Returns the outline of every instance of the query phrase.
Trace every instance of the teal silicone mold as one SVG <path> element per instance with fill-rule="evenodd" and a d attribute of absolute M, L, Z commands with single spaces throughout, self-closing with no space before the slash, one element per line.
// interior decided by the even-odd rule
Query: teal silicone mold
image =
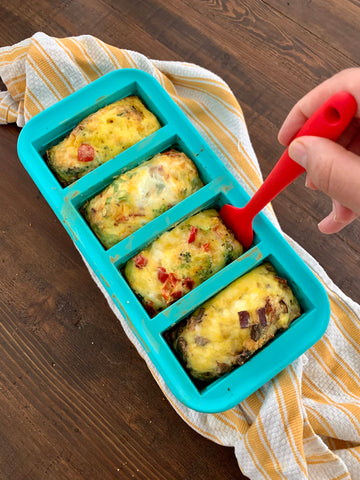
<path fill-rule="evenodd" d="M 251 248 L 235 261 L 152 319 L 149 316 L 122 276 L 121 267 L 132 257 L 162 233 L 186 218 L 207 207 L 219 208 L 226 203 L 241 207 L 250 199 L 248 195 L 163 88 L 151 75 L 137 69 L 124 69 L 109 73 L 42 112 L 29 121 L 22 130 L 18 142 L 18 155 L 25 168 L 124 317 L 173 394 L 188 407 L 203 412 L 220 412 L 231 408 L 255 391 L 308 349 L 323 335 L 329 320 L 329 302 L 324 288 L 310 270 L 262 212 L 254 220 L 255 239 Z M 195 309 L 233 281 L 266 260 L 271 261 L 280 275 L 286 278 L 302 306 L 303 314 L 285 331 L 278 335 L 247 362 L 204 388 L 198 389 L 165 340 L 164 335 L 167 330 L 190 314 Z M 183 150 L 195 163 L 205 184 L 203 188 L 110 249 L 105 250 L 78 210 L 82 204 L 109 184 L 114 177 L 174 145 Z M 61 139 L 87 115 L 112 102 L 132 94 L 138 95 L 158 118 L 162 126 L 158 131 L 96 169 L 66 188 L 61 186 L 45 162 L 44 155 L 47 148 Z"/>

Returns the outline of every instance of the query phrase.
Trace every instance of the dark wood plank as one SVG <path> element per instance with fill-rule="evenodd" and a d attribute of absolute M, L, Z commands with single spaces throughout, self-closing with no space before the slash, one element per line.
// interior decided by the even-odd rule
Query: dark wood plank
<path fill-rule="evenodd" d="M 0 266 L 0 479 L 110 479 L 121 478 L 181 480 L 190 478 L 219 480 L 242 478 L 232 449 L 217 445 L 198 434 L 183 421 L 166 400 L 97 288 L 68 236 L 18 161 L 16 153 L 16 142 L 19 129 L 13 126 L 0 126 L 0 156 L 2 163 L 0 182 Z M 356 43 L 360 14 L 358 1 L 343 0 L 300 2 L 277 0 L 152 0 L 81 0 L 52 2 L 48 0 L 21 1 L 13 0 L 1 6 L 0 46 L 11 45 L 39 31 L 58 37 L 91 34 L 115 46 L 138 51 L 151 58 L 192 62 L 214 71 L 228 82 L 244 110 L 251 138 L 263 172 L 266 176 L 283 150 L 276 140 L 277 131 L 292 105 L 312 87 L 343 68 L 359 65 L 359 51 Z M 316 223 L 329 211 L 329 201 L 321 194 L 305 190 L 300 178 L 273 203 L 284 231 L 296 240 L 321 263 L 334 281 L 358 302 L 360 295 L 356 287 L 360 272 L 359 245 L 360 228 L 358 221 L 337 235 L 326 237 L 317 232 Z"/>
<path fill-rule="evenodd" d="M 356 40 L 358 36 L 358 26 L 359 10 L 360 4 L 358 0 L 343 0 L 339 9 L 339 2 L 335 1 L 319 0 L 308 2 L 300 2 L 285 0 L 264 0 L 264 3 L 278 11 L 281 16 L 286 16 L 299 25 L 303 29 L 310 31 L 313 36 L 328 44 L 330 48 L 339 51 L 343 55 L 349 58 L 350 63 L 356 62 L 358 65 L 360 61 L 360 52 Z"/>
<path fill-rule="evenodd" d="M 160 479 L 197 478 L 207 480 L 211 468 L 218 470 L 213 478 L 221 479 L 242 478 L 232 451 L 204 439 L 183 422 L 164 397 L 142 360 L 127 338 L 89 274 L 80 257 L 64 230 L 16 158 L 17 127 L 2 127 L 0 131 L 0 153 L 7 176 L 1 179 L 1 202 L 4 207 L 1 214 L 1 254 L 2 274 L 0 278 L 1 300 L 0 306 L 1 378 L 0 402 L 2 406 L 0 416 L 0 478 L 63 478 L 69 479 L 116 478 Z M 206 466 L 199 458 L 205 459 L 209 456 Z"/>

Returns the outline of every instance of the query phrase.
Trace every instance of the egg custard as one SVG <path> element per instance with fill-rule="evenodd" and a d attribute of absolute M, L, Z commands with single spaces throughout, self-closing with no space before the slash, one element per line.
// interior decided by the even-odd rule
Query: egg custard
<path fill-rule="evenodd" d="M 113 158 L 120 153 L 156 131 L 160 128 L 160 124 L 154 114 L 149 111 L 137 96 L 129 96 L 100 109 L 83 120 L 75 127 L 67 137 L 47 151 L 47 160 L 49 166 L 63 185 L 67 186 L 105 162 Z"/>
<path fill-rule="evenodd" d="M 135 168 L 124 173 L 118 177 L 102 192 L 85 203 L 81 210 L 95 234 L 106 248 L 111 247 L 178 203 L 201 188 L 203 183 L 193 162 L 182 152 L 173 149 L 159 154 Z"/>
<path fill-rule="evenodd" d="M 184 221 L 170 231 L 164 233 L 149 246 L 127 262 L 124 273 L 129 284 L 151 316 L 153 316 L 180 298 L 241 255 L 243 249 L 230 230 L 226 227 L 215 209 L 210 209 L 201 212 Z"/>
<path fill-rule="evenodd" d="M 204 381 L 211 381 L 246 361 L 272 338 L 278 330 L 286 329 L 293 320 L 300 316 L 300 307 L 298 302 L 285 279 L 279 277 L 271 264 L 266 262 L 235 281 L 195 311 L 189 318 L 174 329 L 170 334 L 170 341 L 192 377 Z"/>

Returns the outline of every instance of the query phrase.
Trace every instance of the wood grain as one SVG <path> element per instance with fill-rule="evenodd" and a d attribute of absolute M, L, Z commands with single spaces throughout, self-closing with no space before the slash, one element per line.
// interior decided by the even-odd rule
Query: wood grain
<path fill-rule="evenodd" d="M 143 361 L 127 338 L 92 279 L 68 236 L 17 159 L 16 146 L 19 129 L 15 126 L 0 126 L 0 155 L 2 166 L 0 181 L 0 292 L 0 480 L 71 480 L 113 479 L 180 480 L 191 478 L 218 480 L 243 479 L 232 450 L 207 440 L 183 422 L 162 394 Z M 275 0 L 152 0 L 116 0 L 0 1 L 1 19 L 0 46 L 11 45 L 39 31 L 59 37 L 91 33 L 111 45 L 138 51 L 151 58 L 192 62 L 214 71 L 228 83 L 242 106 L 254 148 L 265 177 L 284 149 L 276 141 L 278 130 L 292 105 L 315 85 L 343 68 L 359 65 L 358 32 L 360 5 L 356 0 L 317 0 L 302 2 Z M 272 203 L 284 230 L 318 260 L 338 286 L 358 302 L 360 297 L 357 285 L 360 274 L 360 229 L 358 221 L 339 234 L 328 237 L 318 233 L 316 224 L 331 209 L 328 199 L 317 192 L 306 191 L 301 177 Z"/>

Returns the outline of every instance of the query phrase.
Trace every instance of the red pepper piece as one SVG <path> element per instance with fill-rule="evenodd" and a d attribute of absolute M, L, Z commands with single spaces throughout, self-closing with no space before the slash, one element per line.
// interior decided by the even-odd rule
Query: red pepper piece
<path fill-rule="evenodd" d="M 213 229 L 216 234 L 221 238 L 223 238 L 223 234 L 219 231 L 218 232 L 220 224 L 218 222 L 214 227 Z"/>
<path fill-rule="evenodd" d="M 157 270 L 157 275 L 160 282 L 165 283 L 169 276 L 169 275 L 164 267 L 158 267 Z"/>
<path fill-rule="evenodd" d="M 127 222 L 129 219 L 129 217 L 124 215 L 122 215 L 117 217 L 116 217 L 114 222 L 114 226 L 118 226 L 119 224 L 123 222 Z"/>
<path fill-rule="evenodd" d="M 190 232 L 188 240 L 188 243 L 190 243 L 194 242 L 198 230 L 195 226 L 191 226 Z"/>
<path fill-rule="evenodd" d="M 205 243 L 204 245 L 203 243 L 203 248 L 205 252 L 209 252 L 210 248 L 210 244 L 209 243 Z"/>
<path fill-rule="evenodd" d="M 182 291 L 176 291 L 172 293 L 171 296 L 173 300 L 176 300 L 182 297 L 183 293 Z"/>
<path fill-rule="evenodd" d="M 78 149 L 78 155 L 77 153 L 78 161 L 83 162 L 89 162 L 93 160 L 95 156 L 95 151 L 93 147 L 91 145 L 87 144 L 81 144 Z"/>
<path fill-rule="evenodd" d="M 165 301 L 167 303 L 170 297 L 170 288 L 171 288 L 168 282 L 166 281 L 163 286 L 161 290 L 161 294 Z"/>
<path fill-rule="evenodd" d="M 192 290 L 194 286 L 194 280 L 188 277 L 187 277 L 182 280 L 182 285 L 189 290 Z"/>
<path fill-rule="evenodd" d="M 169 276 L 168 280 L 171 286 L 175 286 L 178 280 L 175 275 L 175 274 L 171 272 L 169 275 Z"/>
<path fill-rule="evenodd" d="M 144 255 L 139 254 L 133 258 L 136 267 L 140 269 L 144 268 L 147 264 L 148 263 L 148 259 L 143 256 Z"/>
<path fill-rule="evenodd" d="M 174 273 L 171 272 L 163 285 L 161 292 L 162 295 L 165 301 L 168 303 L 169 299 L 173 296 L 173 292 L 174 288 L 178 281 Z"/>

